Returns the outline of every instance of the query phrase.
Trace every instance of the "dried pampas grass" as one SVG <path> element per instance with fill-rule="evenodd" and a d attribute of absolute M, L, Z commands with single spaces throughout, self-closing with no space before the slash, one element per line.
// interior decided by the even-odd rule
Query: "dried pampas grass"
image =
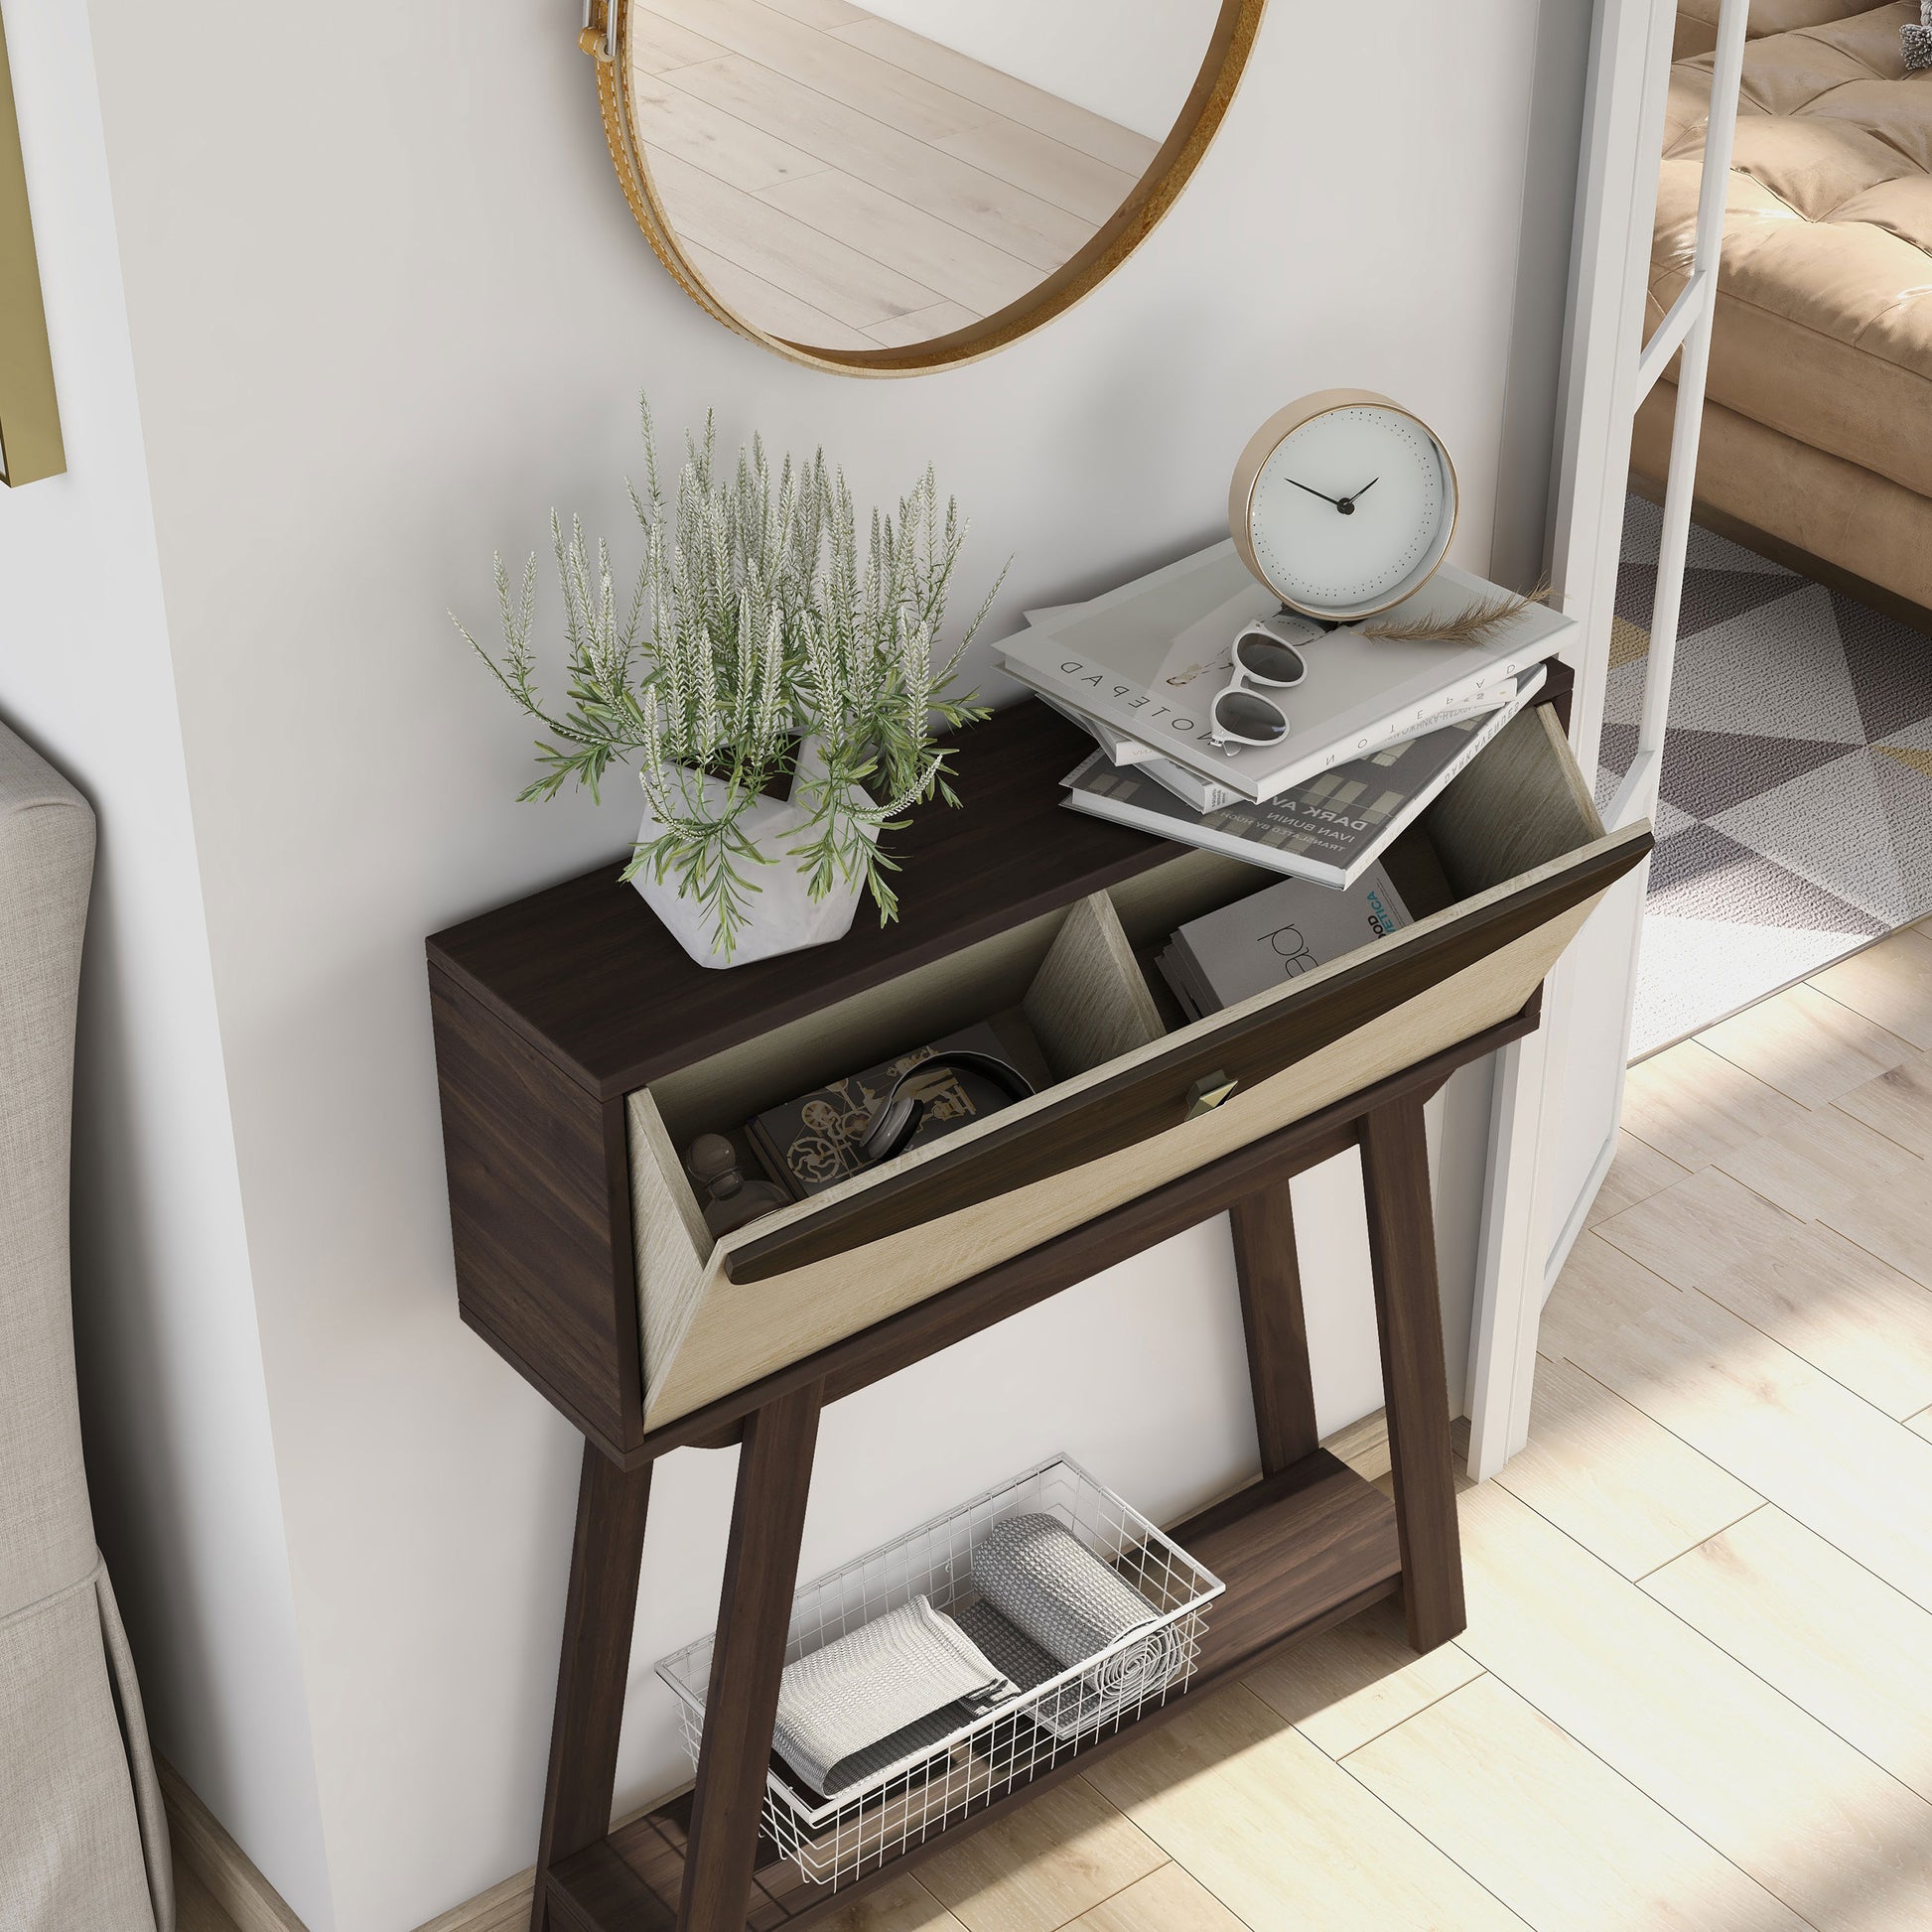
<path fill-rule="evenodd" d="M 1373 621 L 1359 626 L 1360 636 L 1398 641 L 1437 641 L 1466 643 L 1489 643 L 1502 628 L 1528 609 L 1543 602 L 1551 592 L 1548 580 L 1537 583 L 1528 593 L 1479 598 L 1448 617 Z"/>

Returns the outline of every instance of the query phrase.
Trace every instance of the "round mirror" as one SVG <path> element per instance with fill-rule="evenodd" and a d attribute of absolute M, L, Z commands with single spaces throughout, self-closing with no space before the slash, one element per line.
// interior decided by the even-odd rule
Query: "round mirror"
<path fill-rule="evenodd" d="M 583 44 L 597 59 L 606 131 L 629 204 L 652 247 L 686 290 L 718 319 L 792 358 L 852 373 L 897 374 L 948 366 L 988 353 L 1057 314 L 1097 284 L 1149 233 L 1191 173 L 1226 109 L 1258 25 L 1264 0 L 592 0 Z"/>

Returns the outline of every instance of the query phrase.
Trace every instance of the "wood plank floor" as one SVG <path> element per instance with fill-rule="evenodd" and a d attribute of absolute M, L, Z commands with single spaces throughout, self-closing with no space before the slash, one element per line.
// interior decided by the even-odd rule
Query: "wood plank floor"
<path fill-rule="evenodd" d="M 1157 142 L 840 0 L 657 0 L 634 10 L 628 86 L 652 181 L 693 265 L 730 308 L 772 335 L 817 346 L 868 349 L 922 341 L 959 329 L 1020 299 L 1080 248 L 1124 199 L 1157 153 Z"/>
<path fill-rule="evenodd" d="M 1910 930 L 1634 1070 L 1618 1166 L 1545 1316 L 1531 1447 L 1491 1484 L 1462 1492 L 1471 1627 L 1449 1648 L 1416 1660 L 1386 1605 L 1224 1692 L 1055 1796 L 1053 1808 L 989 1832 L 853 1911 L 846 1932 L 1298 1932 L 1508 1926 L 1547 1932 L 1879 1932 L 1932 1929 L 1932 939 Z"/>
<path fill-rule="evenodd" d="M 1932 1912 L 1932 940 L 1911 930 L 1635 1070 L 1620 1161 L 1544 1317 L 1532 1445 L 1495 1482 L 1461 1493 L 1471 1626 L 1451 1647 L 1415 1659 L 1388 1604 L 1268 1667 L 850 1910 L 841 1932 L 1369 1932 L 1530 1927 L 1539 1932 L 1926 1932 Z M 230 1932 L 197 1897 L 185 1932 Z"/>

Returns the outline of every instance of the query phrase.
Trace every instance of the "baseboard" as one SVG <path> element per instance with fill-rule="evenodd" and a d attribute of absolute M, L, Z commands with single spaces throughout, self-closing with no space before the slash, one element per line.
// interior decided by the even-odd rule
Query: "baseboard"
<path fill-rule="evenodd" d="M 417 1932 L 525 1932 L 530 1920 L 535 1867 L 528 1867 L 461 1905 L 455 1907 L 419 1928 Z"/>
<path fill-rule="evenodd" d="M 530 1920 L 534 1882 L 534 1866 L 523 1869 L 479 1895 L 417 1928 L 415 1932 L 524 1932 Z M 620 1829 L 691 1788 L 688 1781 L 643 1805 L 617 1815 L 613 1821 L 614 1829 Z"/>
<path fill-rule="evenodd" d="M 1322 1441 L 1321 1446 L 1365 1480 L 1373 1482 L 1391 1470 L 1386 1412 L 1379 1409 Z"/>
<path fill-rule="evenodd" d="M 239 1932 L 309 1932 L 305 1925 L 178 1772 L 164 1760 L 157 1761 L 176 1863 L 189 1869 Z M 534 1873 L 531 1866 L 427 1923 L 418 1932 L 523 1932 L 529 1923 Z"/>
<path fill-rule="evenodd" d="M 191 1871 L 239 1932 L 307 1932 L 307 1928 L 177 1771 L 164 1759 L 157 1757 L 157 1770 L 165 1806 L 175 1862 Z"/>
<path fill-rule="evenodd" d="M 1542 1288 L 1542 1305 L 1546 1305 L 1578 1241 L 1587 1226 L 1587 1218 L 1619 1150 L 1620 1125 L 1613 1125 L 1593 1162 L 1588 1175 L 1547 1259 Z"/>

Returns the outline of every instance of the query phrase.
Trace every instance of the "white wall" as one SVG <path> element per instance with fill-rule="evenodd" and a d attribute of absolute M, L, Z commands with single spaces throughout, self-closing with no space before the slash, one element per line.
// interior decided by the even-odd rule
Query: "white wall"
<path fill-rule="evenodd" d="M 717 404 L 725 436 L 831 450 L 867 497 L 903 485 L 929 457 L 975 520 L 963 605 L 1015 554 L 1000 613 L 1088 593 L 1214 538 L 1230 466 L 1256 422 L 1296 393 L 1341 381 L 1388 390 L 1432 420 L 1455 452 L 1466 497 L 1459 560 L 1488 560 L 1513 309 L 1538 0 L 1272 11 L 1241 98 L 1177 209 L 1105 289 L 1044 332 L 968 370 L 878 384 L 797 370 L 710 324 L 654 265 L 611 178 L 571 0 L 245 9 L 233 0 L 93 0 L 96 48 L 159 552 L 336 1923 L 358 1932 L 400 1932 L 527 1863 L 534 1840 L 577 1452 L 569 1430 L 455 1318 L 421 946 L 426 931 L 604 858 L 631 829 L 630 796 L 517 808 L 529 738 L 449 632 L 446 605 L 486 620 L 488 551 L 534 545 L 553 500 L 618 529 L 639 383 L 672 425 Z M 1233 1483 L 1253 1461 L 1226 1233 L 1211 1225 L 836 1411 L 827 1421 L 806 1560 L 829 1561 L 1060 1445 L 1164 1514 Z M 651 1658 L 702 1629 L 716 1591 L 731 1456 L 680 1451 L 656 1486 L 622 1794 L 637 1799 L 681 1774 Z M 1374 1406 L 1359 1196 L 1340 1165 L 1300 1184 L 1324 1425 Z M 1448 1300 L 1465 1329 L 1485 1088 L 1482 1070 L 1458 1081 L 1440 1128 Z M 314 1910 L 267 1824 L 207 1793 L 300 1908 Z M 1284 159 L 1279 99 L 1296 99 L 1295 155 L 1350 155 L 1348 169 Z M 1035 1361 L 1074 1363 L 1045 1406 Z M 210 1406 L 197 1453 L 209 1455 L 225 1419 Z M 287 1746 L 296 1722 L 278 1706 L 262 1722 Z"/>
<path fill-rule="evenodd" d="M 1538 22 L 1520 246 L 1522 271 L 1517 278 L 1491 564 L 1498 580 L 1519 587 L 1531 586 L 1546 568 L 1555 510 L 1553 405 L 1561 375 L 1592 15 L 1590 0 L 1550 0 Z"/>
<path fill-rule="evenodd" d="M 1220 10 L 1220 0 L 868 0 L 867 10 L 1153 139 L 1165 141 L 1198 73 Z"/>
<path fill-rule="evenodd" d="M 86 17 L 65 0 L 6 0 L 6 23 L 69 463 L 68 475 L 0 493 L 0 717 L 83 788 L 99 816 L 98 855 L 84 960 L 77 1050 L 73 1194 L 76 1339 L 96 1528 L 127 1616 L 155 1738 L 316 1929 L 333 1924 L 309 1726 L 183 757 Z"/>

